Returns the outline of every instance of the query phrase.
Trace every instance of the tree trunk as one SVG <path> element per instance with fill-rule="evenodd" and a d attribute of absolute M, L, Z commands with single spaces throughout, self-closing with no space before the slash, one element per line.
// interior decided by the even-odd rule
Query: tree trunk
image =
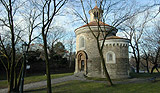
<path fill-rule="evenodd" d="M 8 11 L 8 16 L 10 28 L 11 34 L 12 50 L 12 56 L 11 65 L 11 69 L 10 73 L 11 71 L 10 76 L 10 83 L 9 81 L 10 85 L 9 83 L 9 88 L 8 92 L 12 92 L 14 87 L 14 72 L 15 68 L 14 70 L 15 66 L 15 42 L 14 29 L 13 22 L 12 9 L 12 2 L 13 1 L 9 0 L 9 7 L 10 9 Z"/>
<path fill-rule="evenodd" d="M 156 56 L 154 61 L 154 65 L 151 71 L 152 74 L 155 68 L 159 73 L 158 67 L 158 64 L 157 64 L 159 56 L 160 49 L 159 47 L 156 53 Z"/>
<path fill-rule="evenodd" d="M 140 66 L 139 68 L 140 62 L 140 58 L 139 47 L 138 43 L 136 43 L 137 49 L 136 47 L 137 53 L 138 58 L 137 56 L 138 60 L 137 58 L 137 73 L 139 73 L 139 70 Z"/>
<path fill-rule="evenodd" d="M 23 58 L 24 56 L 23 60 L 23 64 L 22 75 L 21 73 L 22 77 L 19 79 L 23 79 L 19 82 L 21 82 L 20 85 L 20 93 L 23 93 L 24 87 L 24 80 L 26 69 L 26 53 L 24 53 L 24 54 Z"/>
<path fill-rule="evenodd" d="M 9 89 L 10 92 L 13 91 L 14 85 L 14 77 L 15 63 L 15 49 L 14 36 L 14 31 L 11 31 L 12 36 L 11 41 L 12 39 L 12 58 L 11 63 L 12 61 L 11 65 L 11 69 L 10 78 L 10 91 Z M 13 29 L 13 28 L 12 27 L 12 29 Z"/>
<path fill-rule="evenodd" d="M 151 74 L 152 74 L 155 68 L 156 69 L 158 66 L 158 64 L 156 64 L 152 67 Z"/>
<path fill-rule="evenodd" d="M 156 67 L 157 72 L 159 73 L 158 67 Z"/>
<path fill-rule="evenodd" d="M 50 70 L 49 63 L 48 55 L 47 50 L 47 44 L 46 35 L 44 35 L 43 31 L 42 33 L 44 45 L 45 58 L 46 68 L 47 82 L 47 91 L 48 93 L 52 93 L 51 84 Z"/>
<path fill-rule="evenodd" d="M 139 62 L 136 62 L 136 72 L 139 73 Z"/>
<path fill-rule="evenodd" d="M 107 79 L 109 86 L 113 86 L 113 84 L 111 80 L 108 72 L 106 66 L 105 62 L 102 51 L 99 51 L 102 63 L 104 72 L 105 72 L 105 75 Z"/>
<path fill-rule="evenodd" d="M 147 63 L 146 69 L 147 67 L 147 72 L 150 73 L 149 69 L 148 60 L 147 58 L 146 60 L 146 65 Z"/>
<path fill-rule="evenodd" d="M 97 40 L 97 45 L 100 56 L 103 68 L 103 69 L 105 73 L 106 78 L 108 82 L 109 86 L 113 86 L 113 84 L 110 77 L 106 67 L 105 61 L 103 56 L 103 52 L 101 48 L 100 50 L 100 46 L 98 38 Z"/>
<path fill-rule="evenodd" d="M 69 68 L 73 67 L 72 66 L 71 54 L 70 52 L 69 57 Z"/>
<path fill-rule="evenodd" d="M 136 62 L 136 73 L 139 73 L 139 68 L 140 60 L 140 56 L 138 46 L 137 47 L 135 51 L 135 48 L 130 41 L 131 47 L 133 51 L 134 58 Z M 136 50 L 138 53 L 139 54 L 136 54 Z"/>
<path fill-rule="evenodd" d="M 15 68 L 14 76 L 15 74 L 14 85 L 15 83 L 14 87 L 15 85 L 14 90 L 18 92 L 20 90 L 17 90 L 17 86 L 18 88 L 17 83 L 17 70 L 15 66 Z"/>

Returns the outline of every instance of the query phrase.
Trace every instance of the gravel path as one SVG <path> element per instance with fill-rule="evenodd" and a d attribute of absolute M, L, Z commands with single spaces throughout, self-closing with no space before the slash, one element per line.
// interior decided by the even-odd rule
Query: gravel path
<path fill-rule="evenodd" d="M 73 75 L 69 76 L 67 76 L 55 79 L 52 79 L 51 82 L 53 84 L 55 84 L 67 81 L 76 80 L 84 81 L 89 82 L 95 82 L 102 83 L 106 83 L 106 81 L 100 81 L 88 80 L 85 78 L 81 77 L 77 77 Z M 148 79 L 144 79 L 135 78 L 131 79 L 127 79 L 123 81 L 113 81 L 114 84 L 123 84 L 134 83 L 138 83 L 149 82 L 149 80 Z M 38 82 L 27 84 L 24 85 L 24 90 L 26 90 L 39 87 L 46 86 L 47 84 L 47 82 L 45 81 L 41 81 L 39 82 Z M 3 89 L 0 89 L 0 93 L 7 93 L 8 88 L 7 90 L 7 88 Z"/>
<path fill-rule="evenodd" d="M 84 81 L 87 79 L 83 78 L 76 77 L 73 75 L 69 76 L 67 76 L 55 79 L 52 79 L 51 82 L 53 84 L 55 84 L 67 81 L 74 80 L 79 80 Z M 24 85 L 24 90 L 35 88 L 45 86 L 47 85 L 47 81 L 41 81 L 39 82 L 38 82 L 27 84 Z M 3 89 L 0 89 L 0 93 L 7 93 L 8 88 L 7 90 L 7 88 Z"/>

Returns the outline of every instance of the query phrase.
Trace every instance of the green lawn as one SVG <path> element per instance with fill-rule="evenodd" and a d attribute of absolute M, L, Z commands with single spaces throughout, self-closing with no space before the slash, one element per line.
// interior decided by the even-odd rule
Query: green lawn
<path fill-rule="evenodd" d="M 44 75 L 41 75 L 37 76 L 33 76 L 25 77 L 25 79 L 24 83 L 27 84 L 33 82 L 31 83 L 36 82 L 46 80 L 46 76 Z M 52 74 L 51 77 L 53 79 L 66 76 L 73 75 L 73 73 L 65 73 L 63 74 Z M 7 86 L 7 82 L 5 79 L 4 81 L 0 81 L 0 88 L 6 88 Z"/>
<path fill-rule="evenodd" d="M 52 89 L 53 93 L 65 93 L 63 92 L 68 93 L 159 93 L 160 85 L 159 87 L 160 83 L 160 79 L 159 78 L 157 79 L 158 81 L 154 83 L 150 82 L 144 83 L 125 84 L 117 84 L 112 87 L 107 86 L 107 84 L 101 83 L 90 82 L 78 81 L 69 81 L 57 84 L 52 85 Z M 158 76 L 160 75 L 160 73 L 151 74 L 143 73 L 141 74 L 133 73 L 131 74 L 132 78 L 147 78 L 151 77 Z M 46 86 L 45 86 L 43 87 L 42 87 L 26 91 L 24 92 L 27 93 L 46 93 Z M 87 79 L 96 80 L 105 80 L 107 79 L 101 78 L 89 78 Z"/>
<path fill-rule="evenodd" d="M 160 77 L 160 73 L 155 73 L 151 74 L 147 73 L 130 73 L 130 78 L 145 78 L 158 77 L 156 76 Z M 107 81 L 106 78 L 99 78 L 91 77 L 87 77 L 88 80 L 92 80 L 101 81 Z M 126 79 L 114 79 L 111 81 L 126 81 Z"/>
<path fill-rule="evenodd" d="M 42 81 L 47 79 L 48 78 L 44 75 L 39 75 L 41 76 L 34 76 L 26 77 L 25 80 L 25 84 L 33 82 Z M 51 75 L 51 79 L 59 78 L 62 77 L 66 76 L 73 75 L 73 73 L 65 73 L 63 74 L 53 74 Z"/>
<path fill-rule="evenodd" d="M 108 87 L 107 84 L 94 82 L 74 81 L 69 81 L 57 84 L 53 84 L 52 87 L 52 89 L 53 93 L 86 93 L 119 93 L 159 93 L 160 85 L 160 80 L 158 77 L 158 81 L 154 83 L 150 82 L 144 83 L 124 84 L 117 84 L 112 87 Z M 34 76 L 26 77 L 25 79 L 25 83 L 35 82 L 39 81 L 46 80 L 46 76 L 42 75 L 44 76 Z M 158 76 L 160 75 L 160 73 L 150 74 L 145 74 L 147 73 L 140 74 L 132 73 L 131 76 L 137 78 L 147 78 L 151 77 Z M 42 87 L 25 91 L 25 93 L 46 93 L 46 86 Z M 74 74 L 72 73 L 67 73 L 63 74 L 57 74 L 51 75 L 52 78 L 56 78 L 66 76 Z M 5 81 L 0 81 L 0 88 L 4 87 L 4 85 L 7 85 L 7 82 Z M 100 80 L 104 80 L 105 79 L 91 78 L 90 79 Z"/>
<path fill-rule="evenodd" d="M 101 83 L 90 82 L 76 81 L 69 81 L 67 82 L 60 83 L 58 84 L 52 85 L 52 89 L 53 93 L 159 93 L 160 86 L 158 85 L 160 85 L 160 81 L 153 83 L 149 82 L 151 83 L 146 83 L 130 84 L 117 84 L 112 87 L 108 87 L 107 84 Z M 34 89 L 26 91 L 24 92 L 27 93 L 46 93 L 46 87 L 42 87 L 40 88 Z"/>

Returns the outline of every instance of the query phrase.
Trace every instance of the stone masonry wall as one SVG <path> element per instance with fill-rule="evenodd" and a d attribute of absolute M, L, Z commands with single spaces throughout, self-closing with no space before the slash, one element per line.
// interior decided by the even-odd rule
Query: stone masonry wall
<path fill-rule="evenodd" d="M 100 58 L 97 46 L 96 40 L 92 34 L 91 32 L 87 32 L 85 33 L 81 33 L 76 36 L 76 51 L 83 50 L 87 53 L 88 58 L 87 63 L 87 76 L 90 77 L 101 77 L 101 65 Z M 82 35 L 83 36 L 85 40 L 85 47 L 83 48 L 79 48 L 79 39 Z"/>
<path fill-rule="evenodd" d="M 100 59 L 99 53 L 97 47 L 96 39 L 94 37 L 91 32 L 90 32 L 85 29 L 76 32 L 76 52 L 80 50 L 84 50 L 87 54 L 88 58 L 87 63 L 87 76 L 90 77 L 104 77 L 104 73 Z M 112 40 L 106 40 L 105 45 L 103 49 L 103 51 L 105 59 L 106 61 L 106 53 L 109 51 L 111 51 L 115 53 L 116 59 L 115 58 L 116 63 L 106 63 L 106 66 L 109 73 L 112 79 L 117 78 L 127 78 L 129 77 L 128 72 L 128 65 L 129 61 L 128 56 L 128 41 L 123 39 L 114 39 Z M 83 36 L 85 40 L 85 47 L 83 48 L 79 48 L 79 39 L 82 35 Z M 76 61 L 76 65 L 75 72 L 77 72 L 76 70 L 78 70 L 77 67 L 77 63 Z"/>
<path fill-rule="evenodd" d="M 104 48 L 103 53 L 104 51 L 104 56 L 106 56 L 106 53 L 109 51 L 111 51 L 115 53 L 116 63 L 107 63 L 107 60 L 106 62 L 106 66 L 109 73 L 112 79 L 117 78 L 127 78 L 129 77 L 128 72 L 129 63 L 128 52 L 128 45 L 124 44 L 118 44 L 120 45 L 116 44 L 111 45 L 113 44 L 107 44 Z M 126 42 L 123 40 L 119 40 L 121 41 L 117 41 L 114 43 L 122 42 Z M 115 42 L 113 41 L 112 41 L 113 43 Z M 106 58 L 105 59 L 106 61 Z"/>

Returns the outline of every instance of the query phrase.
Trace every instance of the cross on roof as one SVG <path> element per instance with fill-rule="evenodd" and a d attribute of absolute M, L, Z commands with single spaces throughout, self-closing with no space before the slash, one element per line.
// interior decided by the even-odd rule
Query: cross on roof
<path fill-rule="evenodd" d="M 95 2 L 97 7 L 97 0 Z"/>

